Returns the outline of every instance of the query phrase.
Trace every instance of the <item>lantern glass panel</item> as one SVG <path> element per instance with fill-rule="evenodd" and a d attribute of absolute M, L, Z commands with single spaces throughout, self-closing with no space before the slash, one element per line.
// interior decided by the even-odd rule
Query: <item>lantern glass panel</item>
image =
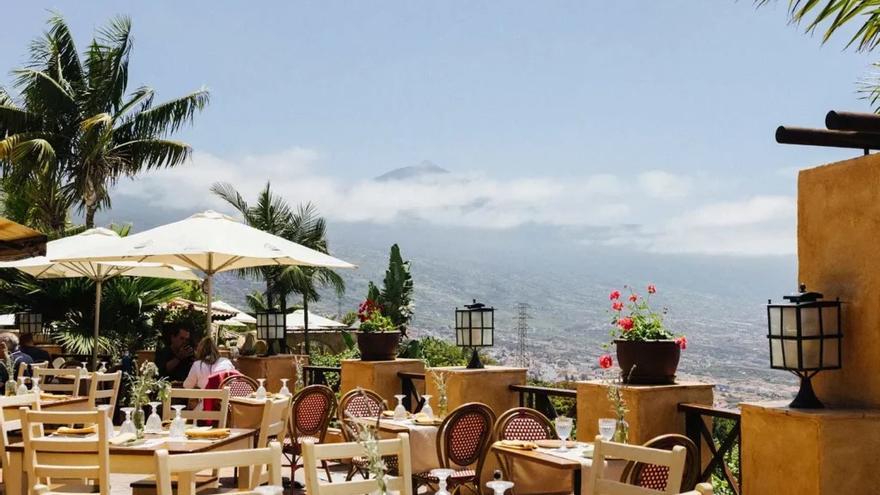
<path fill-rule="evenodd" d="M 769 313 L 769 330 L 771 335 L 781 335 L 781 329 L 782 307 L 771 307 L 768 309 Z"/>
<path fill-rule="evenodd" d="M 828 339 L 824 341 L 823 354 L 823 367 L 835 368 L 840 367 L 839 356 L 839 349 L 840 341 L 837 339 Z"/>
<path fill-rule="evenodd" d="M 839 313 L 839 307 L 835 306 L 827 306 L 822 308 L 822 322 L 824 335 L 839 335 L 840 331 L 838 323 Z"/>
<path fill-rule="evenodd" d="M 782 341 L 778 339 L 771 339 L 771 366 L 776 367 L 783 367 L 782 346 Z"/>
<path fill-rule="evenodd" d="M 791 369 L 799 369 L 800 367 L 798 361 L 798 341 L 794 340 L 783 340 L 784 352 L 784 367 Z"/>
<path fill-rule="evenodd" d="M 792 306 L 786 306 L 781 308 L 781 314 L 782 318 L 781 322 L 782 332 L 784 336 L 797 336 L 797 308 Z"/>
<path fill-rule="evenodd" d="M 819 336 L 821 335 L 820 322 L 820 307 L 816 306 L 800 307 L 801 327 L 801 336 L 808 337 Z"/>
<path fill-rule="evenodd" d="M 806 340 L 802 342 L 803 362 L 801 368 L 806 369 L 815 369 L 821 367 L 821 363 L 820 358 L 823 351 L 821 341 L 817 339 L 815 340 Z"/>

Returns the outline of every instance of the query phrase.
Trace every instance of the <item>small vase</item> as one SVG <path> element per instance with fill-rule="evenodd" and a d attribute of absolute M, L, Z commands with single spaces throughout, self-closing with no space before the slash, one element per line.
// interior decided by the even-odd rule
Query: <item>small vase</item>
<path fill-rule="evenodd" d="M 12 396 L 16 395 L 16 390 L 17 386 L 15 380 L 11 379 L 10 379 L 6 381 L 5 386 L 5 395 L 8 396 Z"/>
<path fill-rule="evenodd" d="M 145 422 L 145 414 L 142 407 L 138 407 L 133 413 L 133 417 L 132 419 L 136 429 L 136 438 L 140 439 L 144 438 Z"/>
<path fill-rule="evenodd" d="M 618 443 L 628 443 L 628 436 L 629 428 L 628 423 L 622 418 L 617 420 L 615 431 L 611 440 Z"/>

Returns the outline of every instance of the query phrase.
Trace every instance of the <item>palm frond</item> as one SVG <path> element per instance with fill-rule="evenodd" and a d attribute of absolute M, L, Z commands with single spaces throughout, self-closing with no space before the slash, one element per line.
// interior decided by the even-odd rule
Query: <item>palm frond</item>
<path fill-rule="evenodd" d="M 44 133 L 21 133 L 14 134 L 0 141 L 0 160 L 6 160 L 14 164 L 20 163 L 26 161 L 31 163 L 40 165 L 53 162 L 56 157 L 54 149 Z"/>
<path fill-rule="evenodd" d="M 128 168 L 125 173 L 133 175 L 143 170 L 164 167 L 172 167 L 180 164 L 187 160 L 191 153 L 191 148 L 184 142 L 159 139 L 141 139 L 126 142 L 113 147 L 109 152 L 121 157 L 127 162 Z"/>
<path fill-rule="evenodd" d="M 70 91 L 45 72 L 31 69 L 18 69 L 13 72 L 16 76 L 16 86 L 20 87 L 26 101 L 27 109 L 42 113 L 68 113 L 77 109 L 76 98 Z"/>
<path fill-rule="evenodd" d="M 118 127 L 118 132 L 124 135 L 129 135 L 135 138 L 166 136 L 175 132 L 182 126 L 192 122 L 196 113 L 206 107 L 210 100 L 210 94 L 205 88 L 179 98 L 162 103 L 156 106 L 150 106 L 133 115 Z"/>
<path fill-rule="evenodd" d="M 880 3 L 875 0 L 789 0 L 788 5 L 790 18 L 793 23 L 806 23 L 805 28 L 806 32 L 814 32 L 824 25 L 824 30 L 821 42 L 826 43 L 833 35 L 856 18 L 860 19 L 862 24 L 849 41 L 847 47 L 857 45 L 858 51 L 872 51 L 880 42 Z M 767 4 L 772 0 L 755 0 L 758 7 Z"/>
<path fill-rule="evenodd" d="M 210 192 L 216 195 L 236 209 L 244 216 L 247 217 L 249 209 L 247 202 L 235 188 L 232 184 L 224 182 L 218 182 L 211 185 Z"/>
<path fill-rule="evenodd" d="M 31 129 L 39 120 L 39 116 L 16 106 L 10 101 L 4 101 L 0 96 L 0 136 L 25 131 Z"/>

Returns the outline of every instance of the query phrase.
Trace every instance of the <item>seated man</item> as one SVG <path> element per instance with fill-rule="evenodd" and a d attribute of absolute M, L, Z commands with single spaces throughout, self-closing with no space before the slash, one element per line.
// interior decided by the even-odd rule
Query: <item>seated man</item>
<path fill-rule="evenodd" d="M 18 368 L 21 362 L 27 363 L 29 372 L 30 372 L 30 366 L 34 361 L 30 356 L 21 352 L 18 348 L 19 342 L 18 338 L 15 334 L 8 332 L 0 333 L 0 357 L 4 364 L 0 368 L 0 379 L 4 384 L 9 378 L 9 371 L 6 364 L 11 360 L 14 366 L 12 373 L 13 379 L 17 379 L 18 372 Z"/>
<path fill-rule="evenodd" d="M 190 332 L 188 328 L 181 327 L 177 327 L 172 329 L 166 337 L 164 345 L 157 349 L 155 360 L 160 376 L 168 378 L 171 382 L 181 382 L 187 378 L 194 361 L 194 352 L 191 343 Z"/>
<path fill-rule="evenodd" d="M 19 336 L 19 350 L 32 358 L 34 362 L 46 362 L 50 361 L 50 356 L 48 352 L 34 345 L 33 335 L 29 333 L 26 333 Z"/>

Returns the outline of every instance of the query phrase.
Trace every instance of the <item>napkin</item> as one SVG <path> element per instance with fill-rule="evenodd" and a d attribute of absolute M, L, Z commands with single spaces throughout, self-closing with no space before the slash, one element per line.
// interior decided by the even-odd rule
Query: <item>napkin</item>
<path fill-rule="evenodd" d="M 111 438 L 107 441 L 112 445 L 119 445 L 136 440 L 136 435 L 129 433 L 122 433 Z"/>
<path fill-rule="evenodd" d="M 535 442 L 519 440 L 503 440 L 498 443 L 505 447 L 517 449 L 522 450 L 534 450 L 538 448 L 537 444 Z"/>
<path fill-rule="evenodd" d="M 209 429 L 188 429 L 185 433 L 187 438 L 198 439 L 222 439 L 228 437 L 230 434 L 230 429 L 226 428 L 213 428 Z"/>
<path fill-rule="evenodd" d="M 95 424 L 89 426 L 80 428 L 64 427 L 66 426 L 59 427 L 55 432 L 56 435 L 85 435 L 97 433 L 97 425 L 93 425 Z"/>
<path fill-rule="evenodd" d="M 69 397 L 68 395 L 62 394 L 56 394 L 48 392 L 42 391 L 41 391 L 40 395 L 40 399 L 65 399 Z"/>

